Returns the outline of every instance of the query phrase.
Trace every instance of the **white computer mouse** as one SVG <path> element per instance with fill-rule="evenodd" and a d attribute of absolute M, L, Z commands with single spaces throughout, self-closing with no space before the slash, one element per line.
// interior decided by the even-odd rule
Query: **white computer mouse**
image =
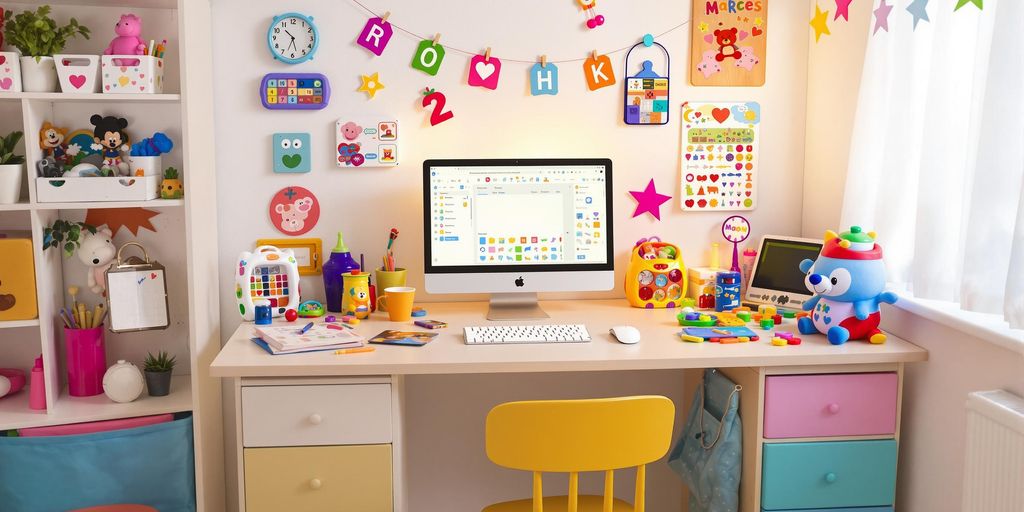
<path fill-rule="evenodd" d="M 639 342 L 641 337 L 638 329 L 634 327 L 625 325 L 611 327 L 609 331 L 620 343 L 627 344 L 635 344 Z"/>

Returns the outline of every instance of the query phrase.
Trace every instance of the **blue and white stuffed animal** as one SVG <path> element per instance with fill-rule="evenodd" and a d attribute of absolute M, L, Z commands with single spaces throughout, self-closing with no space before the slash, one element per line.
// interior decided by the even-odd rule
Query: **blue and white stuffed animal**
<path fill-rule="evenodd" d="M 880 322 L 879 303 L 896 303 L 897 297 L 893 292 L 884 291 L 886 279 L 881 247 L 875 242 L 875 232 L 863 232 L 859 226 L 852 226 L 850 230 L 839 235 L 832 231 L 826 231 L 824 246 L 816 260 L 804 259 L 798 267 L 806 274 L 805 285 L 813 293 L 813 297 L 803 304 L 803 309 L 811 312 L 811 316 L 801 318 L 798 323 L 798 330 L 803 334 L 824 333 L 832 344 L 840 345 L 851 339 L 866 339 L 875 344 L 885 343 L 886 335 L 877 328 Z"/>

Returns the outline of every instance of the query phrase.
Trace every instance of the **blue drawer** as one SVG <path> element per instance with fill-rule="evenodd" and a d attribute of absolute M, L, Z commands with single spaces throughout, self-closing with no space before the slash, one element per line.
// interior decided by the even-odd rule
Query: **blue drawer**
<path fill-rule="evenodd" d="M 896 440 L 873 440 L 800 443 L 766 443 L 763 448 L 762 505 L 764 510 L 779 511 L 794 509 L 872 507 L 885 507 L 894 504 L 897 455 Z"/>

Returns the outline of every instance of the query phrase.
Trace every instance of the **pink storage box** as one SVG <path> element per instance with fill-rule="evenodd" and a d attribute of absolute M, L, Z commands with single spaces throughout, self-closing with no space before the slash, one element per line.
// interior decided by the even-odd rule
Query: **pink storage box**
<path fill-rule="evenodd" d="M 19 429 L 19 436 L 24 437 L 44 437 L 85 434 L 127 429 L 173 421 L 173 414 L 165 414 L 128 418 L 62 425 Z"/>

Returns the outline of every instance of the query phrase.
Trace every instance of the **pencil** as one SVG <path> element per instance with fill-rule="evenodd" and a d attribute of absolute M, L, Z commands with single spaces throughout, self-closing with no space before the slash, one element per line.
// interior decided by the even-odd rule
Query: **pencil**
<path fill-rule="evenodd" d="M 339 349 L 334 352 L 335 355 L 339 355 L 346 354 L 356 353 L 373 352 L 376 348 L 372 346 L 364 346 L 362 347 L 349 348 L 343 349 Z"/>
<path fill-rule="evenodd" d="M 90 328 L 86 322 L 86 307 L 84 303 L 78 303 L 78 323 L 81 328 L 85 329 Z"/>
<path fill-rule="evenodd" d="M 88 328 L 92 328 L 93 326 L 93 312 L 91 311 L 86 311 L 84 325 Z"/>
<path fill-rule="evenodd" d="M 96 306 L 94 315 L 93 326 L 91 327 L 99 327 L 102 323 L 105 317 L 106 313 L 105 304 L 101 303 Z"/>

